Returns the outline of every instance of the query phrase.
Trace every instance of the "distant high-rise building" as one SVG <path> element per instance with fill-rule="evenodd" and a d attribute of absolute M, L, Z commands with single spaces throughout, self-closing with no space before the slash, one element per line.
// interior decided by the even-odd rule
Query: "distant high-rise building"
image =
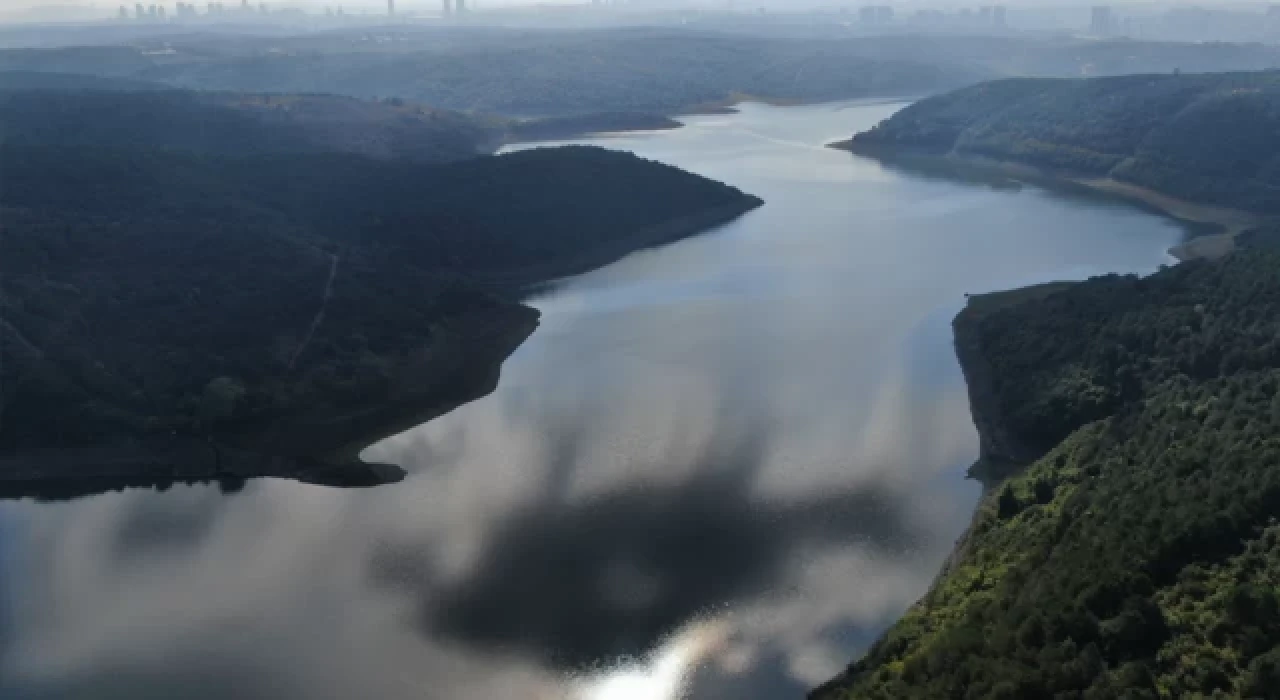
<path fill-rule="evenodd" d="M 892 21 L 894 13 L 893 8 L 888 6 L 865 6 L 859 9 L 859 20 L 865 24 L 878 25 L 886 24 Z"/>
<path fill-rule="evenodd" d="M 1114 24 L 1114 20 L 1111 7 L 1107 6 L 1094 6 L 1091 10 L 1091 20 L 1090 29 L 1093 34 L 1100 36 L 1105 36 L 1111 34 Z"/>
<path fill-rule="evenodd" d="M 159 20 L 164 21 L 166 18 L 166 9 L 162 4 L 157 7 L 157 15 Z"/>
<path fill-rule="evenodd" d="M 145 19 L 146 13 L 144 6 L 140 3 L 135 3 L 135 18 L 140 20 Z"/>
<path fill-rule="evenodd" d="M 453 9 L 452 0 L 442 0 L 442 17 L 449 17 L 453 14 Z"/>
<path fill-rule="evenodd" d="M 387 0 L 387 12 L 388 16 L 395 16 L 395 7 L 394 0 Z"/>
<path fill-rule="evenodd" d="M 124 19 L 128 19 L 129 16 L 127 8 L 123 5 L 120 5 L 118 13 L 118 18 L 123 20 Z"/>
<path fill-rule="evenodd" d="M 993 25 L 999 28 L 1005 28 L 1008 26 L 1007 21 L 1007 7 L 1003 5 L 998 5 L 994 7 L 993 18 Z"/>
<path fill-rule="evenodd" d="M 260 2 L 258 6 L 258 10 L 259 14 L 264 15 L 268 15 L 268 8 L 265 2 Z"/>
<path fill-rule="evenodd" d="M 462 14 L 467 11 L 466 0 L 455 0 L 455 6 L 457 14 Z"/>

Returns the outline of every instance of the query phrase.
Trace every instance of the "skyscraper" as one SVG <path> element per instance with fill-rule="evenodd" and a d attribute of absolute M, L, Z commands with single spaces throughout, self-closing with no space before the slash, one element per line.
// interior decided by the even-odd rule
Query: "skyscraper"
<path fill-rule="evenodd" d="M 457 14 L 462 14 L 467 11 L 466 4 L 466 0 L 456 0 L 456 10 Z"/>
<path fill-rule="evenodd" d="M 388 16 L 395 16 L 395 7 L 394 0 L 387 0 L 387 8 Z"/>
<path fill-rule="evenodd" d="M 442 0 L 442 17 L 451 17 L 453 8 L 452 5 L 452 0 Z"/>
<path fill-rule="evenodd" d="M 1105 36 L 1111 34 L 1113 26 L 1113 20 L 1112 11 L 1109 6 L 1094 6 L 1091 11 L 1091 23 L 1090 28 L 1092 33 L 1099 36 Z"/>

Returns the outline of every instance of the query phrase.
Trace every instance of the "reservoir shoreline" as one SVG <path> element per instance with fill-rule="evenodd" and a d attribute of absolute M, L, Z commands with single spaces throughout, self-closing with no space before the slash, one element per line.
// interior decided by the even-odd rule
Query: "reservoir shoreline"
<path fill-rule="evenodd" d="M 684 128 L 586 140 L 726 183 L 768 201 L 713 231 L 666 245 L 679 231 L 604 228 L 535 270 L 493 264 L 490 296 L 541 312 L 538 329 L 501 367 L 501 381 L 490 395 L 363 451 L 368 462 L 405 467 L 403 482 L 384 489 L 318 489 L 287 479 L 254 481 L 232 495 L 242 481 L 113 495 L 61 505 L 53 518 L 31 503 L 0 503 L 19 519 L 14 549 L 42 556 L 52 538 L 96 536 L 83 565 L 71 570 L 25 561 L 24 587 L 68 593 L 62 598 L 31 597 L 14 649 L 32 655 L 81 643 L 78 629 L 45 631 L 60 609 L 84 601 L 75 591 L 109 594 L 108 612 L 170 598 L 206 589 L 235 591 L 250 570 L 255 591 L 269 562 L 278 562 L 277 595 L 194 595 L 195 615 L 164 615 L 162 633 L 200 639 L 221 619 L 243 620 L 235 635 L 220 635 L 195 658 L 155 659 L 148 640 L 104 634 L 112 658 L 137 659 L 141 682 L 211 657 L 262 659 L 259 636 L 289 655 L 268 665 L 281 700 L 312 700 L 334 687 L 334 675 L 316 679 L 316 657 L 344 681 L 339 692 L 408 700 L 424 686 L 457 700 L 484 700 L 517 689 L 570 700 L 604 697 L 624 682 L 667 679 L 687 670 L 687 687 L 654 697 L 763 699 L 802 696 L 837 672 L 924 594 L 980 508 L 981 485 L 963 476 L 980 452 L 965 366 L 957 364 L 953 320 L 966 294 L 1039 281 L 1154 270 L 1185 232 L 1168 220 L 1090 197 L 1056 197 L 1039 188 L 972 187 L 891 169 L 823 147 L 838 135 L 873 127 L 900 107 L 899 103 L 778 108 L 749 102 L 732 116 L 687 117 Z M 346 457 L 346 438 L 321 415 L 364 417 L 372 403 L 355 393 L 356 405 L 306 406 L 288 416 Z M 611 266 L 579 254 L 633 233 L 654 247 Z M 186 447 L 201 466 L 233 465 L 241 454 L 194 441 Z M 569 677 L 548 651 L 561 649 L 600 664 L 587 678 Z M 711 628 L 734 643 L 687 654 L 686 642 Z M 396 401 L 385 406 L 409 422 L 432 411 Z M 476 369 L 471 389 L 482 394 L 497 377 Z M 203 687 L 203 677 L 180 682 L 179 691 Z M 398 600 L 394 614 L 365 616 Z M 546 288 L 519 284 L 546 274 Z M 659 629 L 687 629 L 664 642 Z M 317 615 L 333 630 L 315 635 Z M 712 215 L 693 204 L 678 213 Z M 592 270 L 574 278 L 569 262 Z M 974 297 L 975 308 L 1000 296 Z"/>
<path fill-rule="evenodd" d="M 333 407 L 312 408 L 300 414 L 282 416 L 261 427 L 215 436 L 172 435 L 136 436 L 112 445 L 78 448 L 41 448 L 0 455 L 0 499 L 64 500 L 115 489 L 166 487 L 176 483 L 218 483 L 234 491 L 247 479 L 278 478 L 337 488 L 365 488 L 400 482 L 407 473 L 397 465 L 363 461 L 360 452 L 390 436 L 412 429 L 492 393 L 498 385 L 503 363 L 538 329 L 540 313 L 520 301 L 554 282 L 608 265 L 628 255 L 706 233 L 763 205 L 763 199 L 745 194 L 739 201 L 664 221 L 546 265 L 496 273 L 472 275 L 472 279 L 499 297 L 492 306 L 454 316 L 433 329 L 433 341 L 418 349 L 413 360 L 396 369 L 393 393 L 337 412 Z M 12 330 L 0 326 L 0 342 Z"/>
<path fill-rule="evenodd" d="M 1176 221 L 1188 228 L 1188 238 L 1167 252 L 1179 262 L 1221 258 L 1238 248 L 1237 237 L 1277 219 L 1260 213 L 1203 204 L 1109 177 L 1088 176 L 1025 165 L 1016 162 L 949 154 L 941 155 L 907 147 L 861 143 L 856 138 L 827 144 L 831 147 L 922 175 L 956 180 L 985 181 L 996 186 L 1024 182 L 1048 189 L 1102 196 L 1137 206 L 1141 209 Z M 1044 449 L 1034 449 L 1011 429 L 997 401 L 992 384 L 994 370 L 985 353 L 978 328 L 984 315 L 1004 307 L 1052 295 L 1073 286 L 1075 282 L 1052 282 L 971 296 L 952 322 L 954 349 L 966 385 L 970 411 L 979 439 L 979 456 L 968 472 L 983 488 L 969 523 L 940 567 L 926 593 L 913 603 L 899 620 L 916 611 L 929 610 L 942 584 L 970 557 L 975 529 L 987 512 L 995 508 L 1000 485 L 1048 453 Z M 857 665 L 861 655 L 845 670 L 808 693 L 809 700 L 836 700 L 861 672 Z"/>
<path fill-rule="evenodd" d="M 1152 189 L 1106 177 L 1101 178 L 1062 171 L 1057 171 L 1010 161 L 949 154 L 940 155 L 917 149 L 859 143 L 855 138 L 831 143 L 827 147 L 876 160 L 886 165 L 957 179 L 990 179 L 994 181 L 1024 182 L 1049 189 L 1098 196 L 1129 204 L 1176 221 L 1187 227 L 1191 234 L 1186 240 L 1170 249 L 1169 254 L 1180 261 L 1220 257 L 1234 249 L 1238 235 L 1269 222 L 1274 218 L 1259 213 L 1198 203 Z"/>

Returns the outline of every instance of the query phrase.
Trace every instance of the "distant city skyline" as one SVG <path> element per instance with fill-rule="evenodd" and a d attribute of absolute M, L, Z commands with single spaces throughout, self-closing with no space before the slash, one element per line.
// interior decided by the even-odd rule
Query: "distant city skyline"
<path fill-rule="evenodd" d="M 774 12 L 800 12 L 822 8 L 845 7 L 854 10 L 869 5 L 885 5 L 893 7 L 902 16 L 923 9 L 955 10 L 993 4 L 992 0 L 622 0 L 630 6 L 723 8 L 732 6 L 740 11 L 763 7 Z M 1149 12 L 1178 7 L 1186 8 L 1259 10 L 1275 3 L 1262 1 L 1204 0 L 1197 2 L 1152 2 L 1148 0 L 1113 0 L 1109 2 L 1048 0 L 1007 0 L 997 3 L 1013 9 L 1048 11 L 1079 11 L 1087 14 L 1093 5 L 1140 9 Z M 120 3 L 107 0 L 75 3 L 64 0 L 0 0 L 0 20 L 51 21 L 115 17 Z M 275 8 L 296 8 L 322 15 L 326 8 L 341 4 L 348 12 L 373 13 L 388 11 L 387 0 L 350 0 L 339 3 L 334 0 L 278 0 L 270 4 Z M 592 5 L 591 0 L 470 0 L 469 9 L 486 10 L 513 7 Z M 406 15 L 439 14 L 441 0 L 395 0 L 396 13 Z M 155 3 L 169 7 L 171 14 L 176 2 Z"/>

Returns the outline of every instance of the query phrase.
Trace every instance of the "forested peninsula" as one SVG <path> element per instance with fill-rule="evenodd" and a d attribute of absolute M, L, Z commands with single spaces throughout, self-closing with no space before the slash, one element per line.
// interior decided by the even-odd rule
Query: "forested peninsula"
<path fill-rule="evenodd" d="M 635 250 L 692 235 L 757 207 L 761 201 L 734 188 L 632 155 L 585 147 L 543 149 L 457 160 L 468 130 L 394 104 L 361 104 L 339 97 L 344 112 L 392 120 L 387 130 L 370 130 L 371 140 L 325 140 L 312 120 L 257 113 L 287 104 L 305 111 L 330 98 L 157 92 L 117 93 L 0 93 L 0 124 L 11 137 L 0 153 L 0 491 L 0 497 L 69 497 L 123 487 L 212 480 L 237 489 L 249 477 L 275 476 L 333 485 L 372 485 L 402 478 L 399 467 L 364 464 L 357 456 L 363 447 L 490 392 L 502 362 L 537 326 L 537 312 L 518 302 L 530 286 L 597 267 Z M 127 108 L 101 118 L 93 139 L 59 125 L 103 102 Z M 377 152 L 384 139 L 413 138 L 418 147 Z M 162 117 L 176 113 L 185 118 L 167 126 Z"/>
<path fill-rule="evenodd" d="M 517 119 L 488 114 L 451 111 L 400 98 L 367 100 L 328 94 L 274 94 L 185 90 L 156 84 L 78 74 L 0 71 L 0 106 L 7 144 L 113 147 L 176 150 L 225 156 L 270 153 L 351 153 L 376 159 L 439 163 L 490 155 L 506 144 L 571 139 L 599 133 L 680 128 L 682 123 L 661 115 L 629 112 L 602 112 L 563 117 Z"/>
<path fill-rule="evenodd" d="M 956 344 L 981 442 L 981 457 L 971 472 L 987 489 L 972 523 L 931 590 L 839 677 L 811 693 L 814 700 L 889 698 L 1280 698 L 1280 256 L 1277 229 L 1264 224 L 1240 234 L 1234 251 L 1169 266 L 1147 277 L 1113 275 L 972 297 L 954 322 Z M 1208 76 L 1149 76 L 1091 81 L 1006 81 L 919 103 L 852 142 L 859 148 L 900 149 L 949 158 L 985 157 L 1125 179 L 1202 201 L 1275 212 L 1266 195 L 1279 184 L 1275 74 Z"/>
<path fill-rule="evenodd" d="M 911 104 L 873 129 L 834 145 L 902 167 L 975 169 L 1037 181 L 1086 187 L 1130 199 L 1189 221 L 1214 225 L 1231 237 L 1251 228 L 1268 224 L 1280 216 L 1280 143 L 1274 136 L 1280 129 L 1280 72 L 1137 75 L 1088 79 L 1013 79 L 984 83 Z M 1178 257 L 1220 254 L 1230 249 L 1231 240 L 1201 241 Z"/>

